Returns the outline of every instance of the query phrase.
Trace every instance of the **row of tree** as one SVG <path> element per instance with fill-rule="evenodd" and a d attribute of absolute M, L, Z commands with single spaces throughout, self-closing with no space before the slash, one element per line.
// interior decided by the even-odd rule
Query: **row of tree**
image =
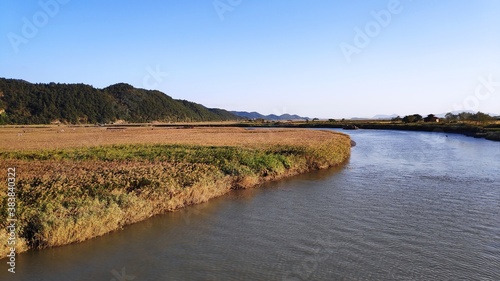
<path fill-rule="evenodd" d="M 481 112 L 473 113 L 469 112 L 465 112 L 454 114 L 450 112 L 445 115 L 444 120 L 451 123 L 461 121 L 472 121 L 482 123 L 490 121 L 496 119 L 496 118 L 487 114 Z M 413 114 L 411 115 L 407 115 L 402 118 L 398 116 L 392 119 L 392 121 L 401 121 L 405 123 L 414 123 L 421 122 L 425 120 L 432 120 L 437 117 L 433 114 L 429 114 L 425 119 L 422 115 L 418 114 Z"/>
<path fill-rule="evenodd" d="M 130 85 L 122 83 L 110 86 L 104 89 L 97 89 L 91 86 L 82 84 L 33 84 L 22 80 L 6 79 L 0 78 L 0 124 L 48 124 L 52 122 L 73 123 L 110 123 L 120 120 L 133 123 L 137 123 L 157 121 L 168 122 L 211 121 L 236 120 L 241 118 L 222 109 L 211 109 L 195 103 L 183 100 L 176 100 L 161 92 L 134 88 Z"/>
<path fill-rule="evenodd" d="M 463 112 L 458 114 L 448 113 L 445 116 L 445 120 L 449 122 L 464 121 L 472 121 L 484 123 L 484 122 L 491 121 L 496 119 L 496 117 L 491 116 L 488 114 L 480 112 L 475 113 L 467 112 Z"/>

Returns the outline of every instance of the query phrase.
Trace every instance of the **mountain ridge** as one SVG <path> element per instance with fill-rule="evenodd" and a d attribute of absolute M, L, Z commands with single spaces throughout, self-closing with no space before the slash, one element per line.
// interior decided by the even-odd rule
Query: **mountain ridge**
<path fill-rule="evenodd" d="M 125 83 L 117 83 L 101 89 L 81 83 L 68 84 L 58 83 L 32 83 L 18 79 L 0 78 L 0 124 L 22 124 L 79 123 L 113 123 L 119 121 L 123 121 L 131 123 L 164 122 L 182 122 L 238 120 L 243 119 L 226 110 L 215 108 L 208 108 L 200 104 L 185 100 L 175 99 L 158 90 L 149 90 L 137 88 Z"/>
<path fill-rule="evenodd" d="M 250 119 L 250 120 L 255 119 L 261 119 L 273 121 L 295 120 L 303 120 L 310 119 L 307 117 L 302 117 L 298 115 L 285 114 L 279 115 L 272 114 L 266 115 L 253 111 L 254 112 L 240 111 L 229 111 L 232 113 L 243 118 Z"/>

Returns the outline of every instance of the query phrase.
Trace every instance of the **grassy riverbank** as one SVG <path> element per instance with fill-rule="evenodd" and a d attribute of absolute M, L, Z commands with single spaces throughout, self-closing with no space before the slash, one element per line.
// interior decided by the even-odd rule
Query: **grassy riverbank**
<path fill-rule="evenodd" d="M 238 126 L 261 127 L 305 128 L 342 128 L 348 126 L 355 126 L 361 129 L 390 130 L 422 131 L 429 132 L 450 133 L 461 134 L 472 137 L 479 138 L 483 138 L 495 141 L 500 141 L 500 121 L 491 121 L 483 124 L 476 122 L 444 123 L 426 123 L 422 122 L 414 123 L 404 123 L 400 121 L 366 120 L 344 120 L 342 121 L 336 121 L 292 122 L 255 122 L 239 123 Z"/>
<path fill-rule="evenodd" d="M 350 156 L 350 141 L 347 135 L 323 131 L 299 130 L 247 130 L 236 128 L 202 129 L 185 129 L 181 130 L 140 128 L 120 132 L 103 129 L 85 128 L 62 132 L 60 128 L 50 128 L 24 129 L 21 134 L 17 128 L 0 129 L 0 142 L 6 147 L 0 153 L 1 182 L 7 183 L 7 168 L 16 167 L 16 184 L 17 252 L 62 245 L 82 241 L 108 233 L 124 226 L 168 211 L 203 202 L 226 193 L 233 189 L 254 187 L 261 183 L 309 171 L 339 165 Z M 7 253 L 7 187 L 0 191 L 2 200 L 0 216 L 0 240 L 3 245 L 0 257 L 5 257 Z M 8 141 L 17 138 L 17 143 Z M 88 144 L 85 140 L 94 141 Z"/>

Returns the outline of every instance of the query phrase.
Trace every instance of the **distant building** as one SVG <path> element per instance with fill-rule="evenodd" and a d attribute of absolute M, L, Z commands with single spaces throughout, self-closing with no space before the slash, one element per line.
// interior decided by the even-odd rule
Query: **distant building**
<path fill-rule="evenodd" d="M 440 119 L 432 114 L 428 115 L 427 117 L 423 118 L 424 122 L 431 122 L 436 123 L 440 121 Z"/>

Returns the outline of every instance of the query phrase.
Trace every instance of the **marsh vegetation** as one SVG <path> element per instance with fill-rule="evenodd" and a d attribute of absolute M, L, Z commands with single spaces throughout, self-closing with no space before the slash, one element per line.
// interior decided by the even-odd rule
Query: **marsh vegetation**
<path fill-rule="evenodd" d="M 8 167 L 15 167 L 18 175 L 16 190 L 19 241 L 17 246 L 18 252 L 30 249 L 38 249 L 78 242 L 102 235 L 158 214 L 206 201 L 235 189 L 254 187 L 264 182 L 309 171 L 339 165 L 350 156 L 350 140 L 348 136 L 334 132 L 303 130 L 247 130 L 238 128 L 174 129 L 152 130 L 148 128 L 138 128 L 112 132 L 104 129 L 87 128 L 65 129 L 63 133 L 59 127 L 23 129 L 24 133 L 18 135 L 19 128 L 5 128 L 0 131 L 0 140 L 5 148 L 0 152 L 1 170 L 6 171 Z M 2 203 L 0 215 L 0 223 L 6 222 L 6 190 L 1 190 Z M 6 241 L 5 225 L 2 224 L 1 241 Z M 0 257 L 5 257 L 8 248 L 4 245 Z M 0 180 L 5 183 L 5 173 L 1 173 Z"/>

